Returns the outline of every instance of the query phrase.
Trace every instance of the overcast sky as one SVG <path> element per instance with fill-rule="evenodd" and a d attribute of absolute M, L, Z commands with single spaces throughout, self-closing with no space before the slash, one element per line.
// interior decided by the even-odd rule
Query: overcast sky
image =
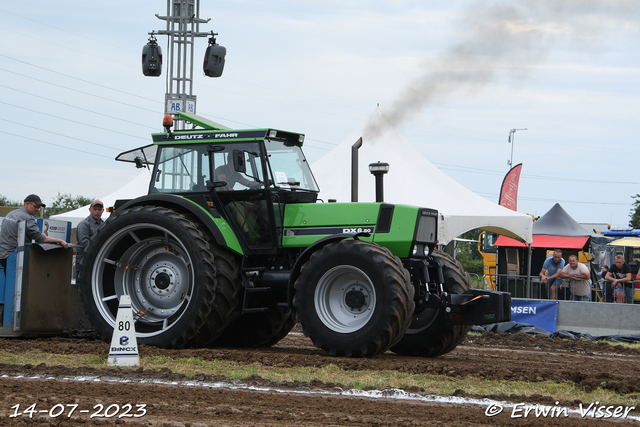
<path fill-rule="evenodd" d="M 634 195 L 640 193 L 640 24 L 640 3 L 636 0 L 429 1 L 419 0 L 201 1 L 200 18 L 212 19 L 199 30 L 218 32 L 217 41 L 228 49 L 223 77 L 213 80 L 202 75 L 202 60 L 207 44 L 206 38 L 196 39 L 194 93 L 197 97 L 197 113 L 234 128 L 269 127 L 306 133 L 305 153 L 312 164 L 359 128 L 379 104 L 403 134 L 428 160 L 475 193 L 495 202 L 513 150 L 513 164 L 523 163 L 518 203 L 518 211 L 542 216 L 557 202 L 577 221 L 627 226 Z M 139 173 L 132 165 L 113 161 L 117 153 L 149 143 L 151 132 L 161 132 L 166 68 L 161 77 L 144 77 L 141 71 L 141 52 L 150 31 L 166 28 L 154 14 L 166 15 L 166 0 L 109 1 L 23 0 L 0 4 L 2 45 L 0 49 L 1 138 L 0 194 L 17 201 L 34 192 L 50 203 L 58 192 L 99 198 L 116 190 Z M 159 42 L 167 59 L 166 36 L 158 36 Z M 509 130 L 517 130 L 513 146 L 508 143 Z"/>

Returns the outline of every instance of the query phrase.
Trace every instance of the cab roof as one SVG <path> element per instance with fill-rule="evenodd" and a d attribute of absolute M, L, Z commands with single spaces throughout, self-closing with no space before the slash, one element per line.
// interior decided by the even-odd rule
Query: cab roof
<path fill-rule="evenodd" d="M 178 113 L 179 118 L 194 125 L 193 129 L 177 130 L 173 132 L 156 133 L 152 134 L 153 144 L 162 145 L 169 144 L 215 142 L 223 141 L 228 142 L 239 142 L 269 139 L 292 143 L 302 146 L 304 139 L 304 134 L 291 132 L 268 128 L 256 129 L 247 129 L 235 130 L 210 120 L 194 114 L 182 113 Z"/>

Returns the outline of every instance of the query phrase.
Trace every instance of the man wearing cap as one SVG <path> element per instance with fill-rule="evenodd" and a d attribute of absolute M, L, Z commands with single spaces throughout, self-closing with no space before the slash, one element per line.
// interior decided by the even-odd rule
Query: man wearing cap
<path fill-rule="evenodd" d="M 40 208 L 45 206 L 38 195 L 32 194 L 24 198 L 24 206 L 16 210 L 9 212 L 2 222 L 0 229 L 0 264 L 6 268 L 6 259 L 18 248 L 18 225 L 21 221 L 26 223 L 25 230 L 25 244 L 34 240 L 38 243 L 57 243 L 68 249 L 68 243 L 61 239 L 48 236 L 41 232 L 34 217 L 35 214 L 39 212 Z"/>
<path fill-rule="evenodd" d="M 80 269 L 80 267 L 85 249 L 91 239 L 95 234 L 99 227 L 104 222 L 101 218 L 104 211 L 103 203 L 99 200 L 94 200 L 90 205 L 89 209 L 90 215 L 79 223 L 76 229 L 76 240 L 77 244 L 76 249 L 76 278 Z"/>

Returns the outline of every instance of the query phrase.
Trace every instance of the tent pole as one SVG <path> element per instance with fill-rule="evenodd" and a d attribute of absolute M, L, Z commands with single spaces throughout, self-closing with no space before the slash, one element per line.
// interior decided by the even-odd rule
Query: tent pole
<path fill-rule="evenodd" d="M 531 297 L 530 293 L 531 289 L 531 264 L 532 258 L 531 243 L 529 243 L 528 246 L 528 258 L 527 279 L 527 294 L 530 299 Z"/>

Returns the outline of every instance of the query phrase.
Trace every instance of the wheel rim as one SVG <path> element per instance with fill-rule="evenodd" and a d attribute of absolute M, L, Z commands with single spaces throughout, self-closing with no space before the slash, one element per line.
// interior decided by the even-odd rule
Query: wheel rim
<path fill-rule="evenodd" d="M 341 333 L 349 333 L 357 331 L 367 324 L 375 311 L 376 299 L 376 292 L 373 284 L 367 275 L 361 270 L 355 267 L 343 265 L 335 267 L 325 273 L 319 281 L 315 289 L 314 300 L 316 311 L 322 323 L 333 331 Z"/>
<path fill-rule="evenodd" d="M 135 321 L 136 333 L 138 337 L 151 337 L 164 333 L 175 325 L 184 313 L 194 293 L 193 278 L 193 263 L 188 251 L 176 236 L 165 228 L 155 224 L 142 223 L 124 227 L 109 237 L 100 250 L 93 265 L 91 286 L 95 304 L 101 316 L 109 325 L 114 326 L 119 297 L 124 294 L 130 296 L 134 313 L 144 313 Z"/>

